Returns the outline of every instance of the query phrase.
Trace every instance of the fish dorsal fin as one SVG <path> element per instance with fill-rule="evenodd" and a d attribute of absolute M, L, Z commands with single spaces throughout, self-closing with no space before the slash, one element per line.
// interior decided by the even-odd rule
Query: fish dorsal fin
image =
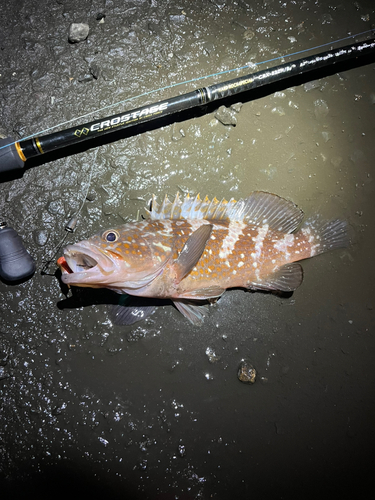
<path fill-rule="evenodd" d="M 247 198 L 238 202 L 239 206 L 240 202 L 243 206 L 236 207 L 234 211 L 243 213 L 243 221 L 247 223 L 259 226 L 268 225 L 270 229 L 286 233 L 292 233 L 299 225 L 303 218 L 303 211 L 292 202 L 273 194 L 260 191 L 255 191 Z M 238 217 L 235 212 L 232 216 Z"/>
<path fill-rule="evenodd" d="M 262 226 L 266 224 L 272 229 L 287 233 L 293 232 L 298 226 L 302 220 L 303 216 L 303 212 L 292 202 L 273 194 L 259 191 L 255 191 L 248 197 L 238 201 L 231 199 L 228 201 L 224 199 L 220 201 L 215 198 L 210 201 L 207 196 L 202 200 L 199 195 L 192 197 L 186 195 L 184 199 L 181 199 L 178 192 L 172 203 L 166 196 L 160 206 L 153 195 L 151 210 L 149 212 L 150 218 L 154 220 L 165 219 L 196 219 L 237 221 Z"/>
<path fill-rule="evenodd" d="M 202 200 L 199 194 L 192 198 L 188 193 L 182 200 L 178 192 L 172 203 L 166 195 L 161 205 L 157 203 L 155 196 L 152 199 L 151 210 L 148 212 L 152 220 L 167 219 L 186 219 L 229 220 L 228 212 L 232 210 L 237 203 L 233 198 L 229 202 L 224 199 L 220 201 L 215 198 L 211 201 L 207 196 Z"/>
<path fill-rule="evenodd" d="M 210 224 L 202 224 L 199 228 L 194 231 L 189 237 L 173 265 L 173 267 L 176 273 L 176 279 L 177 283 L 181 281 L 195 266 L 200 258 L 206 246 L 206 244 L 211 234 L 213 226 Z"/>

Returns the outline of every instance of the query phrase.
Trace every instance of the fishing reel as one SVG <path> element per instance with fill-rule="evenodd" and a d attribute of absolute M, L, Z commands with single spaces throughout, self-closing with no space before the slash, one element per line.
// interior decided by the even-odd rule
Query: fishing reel
<path fill-rule="evenodd" d="M 21 238 L 13 228 L 7 226 L 6 221 L 0 221 L 0 278 L 7 282 L 14 282 L 23 280 L 31 275 L 35 272 L 36 266 L 34 260 L 27 251 L 24 246 Z"/>

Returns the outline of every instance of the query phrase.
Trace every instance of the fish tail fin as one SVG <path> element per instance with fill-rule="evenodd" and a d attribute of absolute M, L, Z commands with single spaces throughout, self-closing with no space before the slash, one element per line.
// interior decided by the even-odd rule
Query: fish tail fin
<path fill-rule="evenodd" d="M 338 219 L 328 221 L 320 219 L 320 217 L 316 217 L 316 218 L 308 220 L 302 226 L 301 230 L 311 245 L 312 255 L 316 255 L 336 249 L 348 247 L 350 242 L 348 232 L 348 225 L 346 221 Z"/>

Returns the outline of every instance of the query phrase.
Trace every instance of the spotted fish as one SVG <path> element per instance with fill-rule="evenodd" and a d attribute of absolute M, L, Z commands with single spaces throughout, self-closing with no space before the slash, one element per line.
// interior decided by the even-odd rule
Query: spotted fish
<path fill-rule="evenodd" d="M 62 280 L 65 284 L 83 287 L 108 288 L 122 294 L 126 293 L 133 296 L 171 299 L 179 311 L 194 324 L 200 324 L 207 311 L 207 301 L 217 300 L 228 288 L 239 287 L 254 290 L 270 290 L 293 291 L 302 283 L 303 273 L 301 266 L 295 262 L 347 245 L 347 226 L 345 221 L 338 220 L 323 222 L 317 217 L 302 223 L 303 212 L 292 202 L 273 194 L 258 191 L 241 200 L 221 200 L 187 196 L 181 199 L 178 193 L 173 202 L 166 197 L 160 205 L 154 197 L 147 219 L 102 231 L 89 239 L 66 247 L 62 258 L 58 262 L 62 271 Z M 131 323 L 149 314 L 153 310 L 149 305 L 130 309 L 133 319 L 125 315 L 125 323 Z"/>

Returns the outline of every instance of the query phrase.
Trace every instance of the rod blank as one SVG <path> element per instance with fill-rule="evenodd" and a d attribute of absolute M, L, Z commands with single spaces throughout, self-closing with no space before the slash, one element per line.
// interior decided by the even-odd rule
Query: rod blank
<path fill-rule="evenodd" d="M 0 173 L 11 170 L 22 168 L 27 159 L 84 141 L 160 118 L 214 101 L 245 92 L 289 78 L 343 62 L 375 53 L 375 38 L 367 41 L 352 44 L 320 53 L 309 57 L 303 58 L 267 69 L 206 87 L 200 88 L 191 92 L 152 104 L 144 106 L 110 116 L 106 118 L 90 122 L 47 135 L 19 141 L 13 144 L 10 138 L 0 141 L 0 146 L 10 144 L 0 150 Z"/>

